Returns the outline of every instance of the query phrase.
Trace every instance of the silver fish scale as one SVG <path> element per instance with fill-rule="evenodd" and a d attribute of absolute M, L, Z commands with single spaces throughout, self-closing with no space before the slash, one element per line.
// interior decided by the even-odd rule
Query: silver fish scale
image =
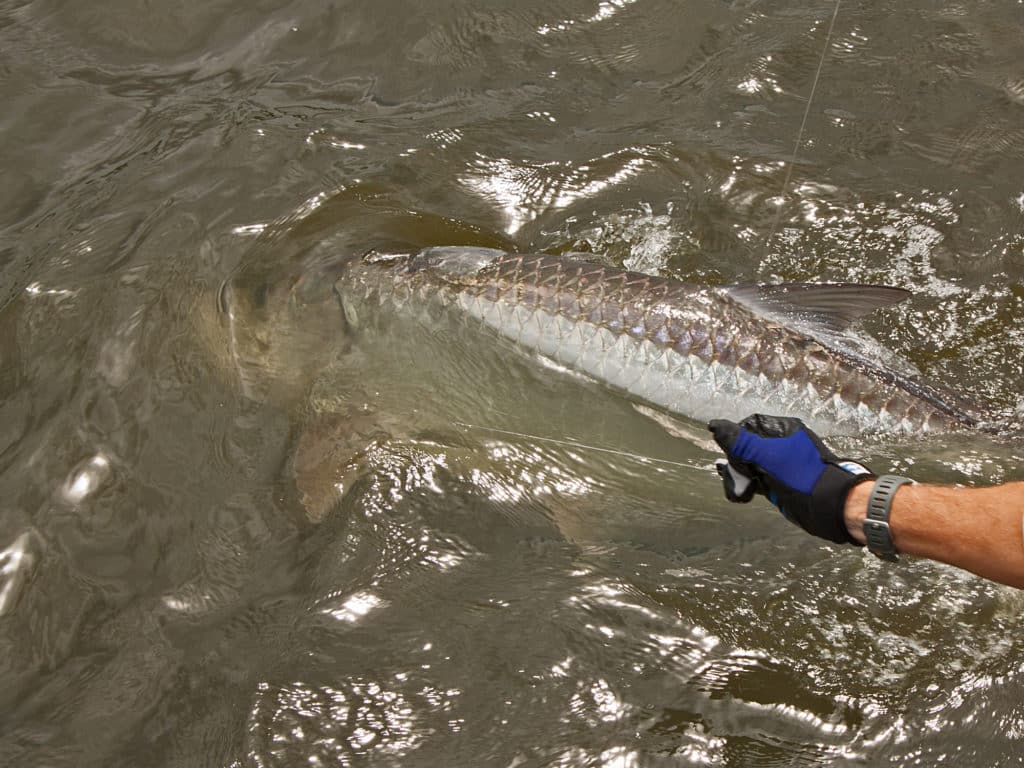
<path fill-rule="evenodd" d="M 436 248 L 413 256 L 353 264 L 339 280 L 339 294 L 371 307 L 388 307 L 433 323 L 445 314 L 480 322 L 516 344 L 675 414 L 701 420 L 716 418 L 739 419 L 756 411 L 798 416 L 823 434 L 882 430 L 913 434 L 975 426 L 978 417 L 950 403 L 951 397 L 755 313 L 721 290 L 555 256 L 510 254 L 486 249 Z"/>

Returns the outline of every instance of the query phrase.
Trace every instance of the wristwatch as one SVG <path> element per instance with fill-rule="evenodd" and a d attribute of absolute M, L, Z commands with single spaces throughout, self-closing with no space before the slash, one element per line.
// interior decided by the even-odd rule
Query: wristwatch
<path fill-rule="evenodd" d="M 867 514 L 863 527 L 869 551 L 880 558 L 894 563 L 899 559 L 893 541 L 889 524 L 890 509 L 895 492 L 901 485 L 914 482 L 908 478 L 892 475 L 882 475 L 874 484 L 867 503 Z"/>

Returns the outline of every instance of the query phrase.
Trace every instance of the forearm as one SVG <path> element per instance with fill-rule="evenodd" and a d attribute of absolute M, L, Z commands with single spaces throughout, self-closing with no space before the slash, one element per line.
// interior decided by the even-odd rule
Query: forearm
<path fill-rule="evenodd" d="M 913 484 L 902 485 L 897 491 L 892 504 L 889 523 L 895 547 L 898 552 L 925 557 L 963 568 L 980 576 L 1024 589 L 1024 541 L 1022 537 L 1022 514 L 1024 510 L 1024 481 L 987 488 L 970 488 Z M 864 482 L 854 487 L 846 499 L 845 516 L 848 531 L 858 541 L 864 543 L 863 523 L 873 482 Z"/>

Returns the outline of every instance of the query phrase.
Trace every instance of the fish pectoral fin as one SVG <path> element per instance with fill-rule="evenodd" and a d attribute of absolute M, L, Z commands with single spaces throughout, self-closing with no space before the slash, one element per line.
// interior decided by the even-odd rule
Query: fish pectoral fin
<path fill-rule="evenodd" d="M 637 403 L 631 403 L 634 410 L 653 421 L 672 437 L 683 440 L 704 451 L 720 453 L 720 450 L 711 438 L 706 437 L 706 431 L 698 431 L 662 412 L 648 406 Z"/>
<path fill-rule="evenodd" d="M 291 475 L 308 522 L 320 523 L 357 480 L 368 471 L 365 459 L 366 454 L 372 447 L 392 438 L 387 417 L 377 413 L 364 413 L 355 409 L 339 413 L 319 413 L 306 422 L 299 431 L 290 462 Z"/>
<path fill-rule="evenodd" d="M 849 283 L 808 283 L 791 282 L 774 284 L 730 285 L 722 289 L 730 296 L 754 312 L 780 320 L 801 322 L 835 332 L 842 331 L 855 321 L 874 310 L 894 305 L 910 297 L 911 293 L 905 289 L 886 286 Z"/>

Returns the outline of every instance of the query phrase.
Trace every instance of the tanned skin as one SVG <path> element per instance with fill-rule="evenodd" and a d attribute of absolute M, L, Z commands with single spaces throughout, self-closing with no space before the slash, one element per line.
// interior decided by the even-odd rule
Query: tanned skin
<path fill-rule="evenodd" d="M 1022 536 L 1022 514 L 1024 510 L 1024 482 L 1015 482 L 983 489 L 917 484 L 904 484 L 896 490 L 890 512 L 890 530 L 897 552 L 924 557 L 965 569 L 985 578 L 1024 590 L 1024 540 Z M 873 481 L 860 483 L 849 492 L 844 509 L 845 522 L 850 535 L 859 542 L 865 543 L 863 527 Z"/>

